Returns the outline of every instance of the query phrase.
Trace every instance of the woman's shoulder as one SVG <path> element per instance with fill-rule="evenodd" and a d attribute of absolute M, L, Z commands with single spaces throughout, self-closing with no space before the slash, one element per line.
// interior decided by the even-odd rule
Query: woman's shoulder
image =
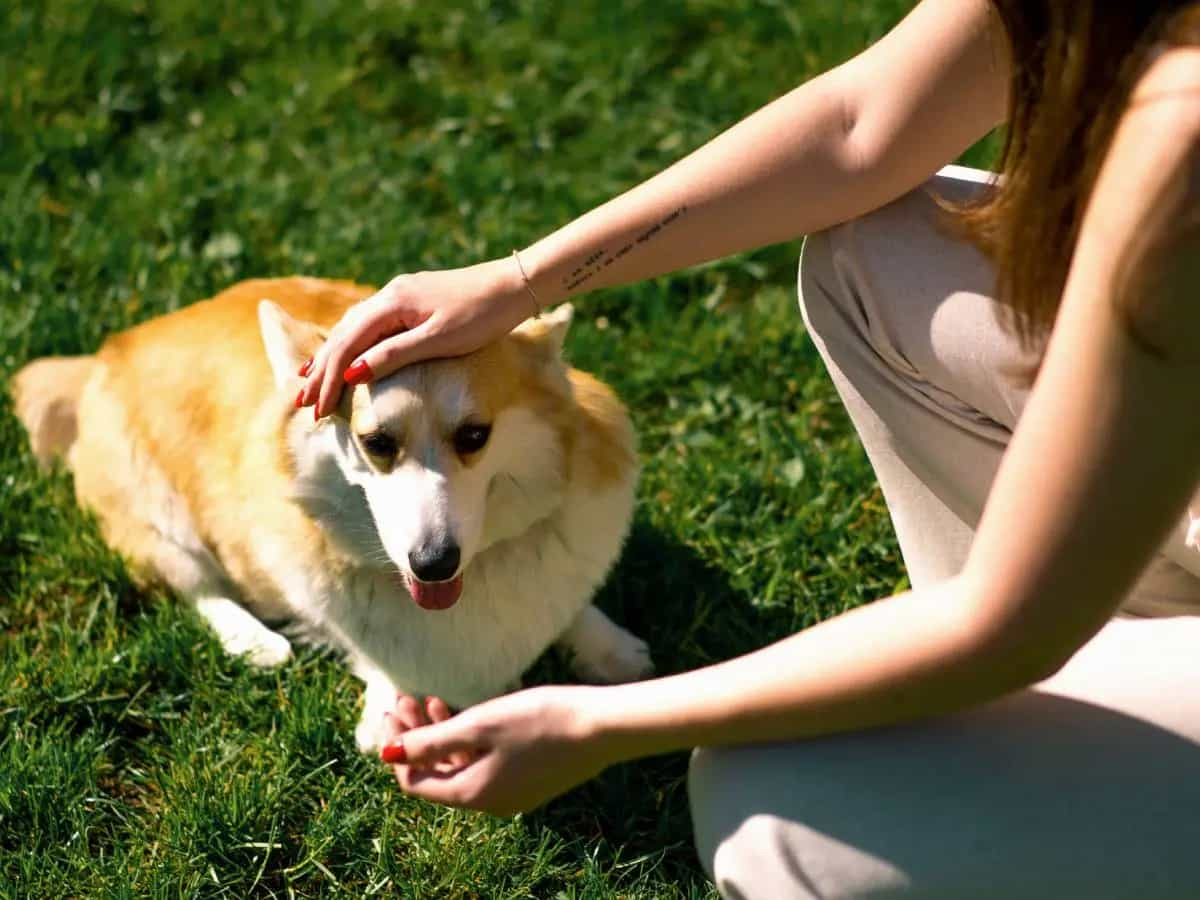
<path fill-rule="evenodd" d="M 1091 262 L 1110 271 L 1111 287 L 1135 338 L 1140 336 L 1145 347 L 1157 349 L 1162 357 L 1192 366 L 1200 360 L 1200 305 L 1195 302 L 1196 285 L 1200 283 L 1200 47 L 1174 47 L 1159 54 L 1134 85 L 1096 181 L 1084 228 L 1093 235 Z"/>
<path fill-rule="evenodd" d="M 1155 124 L 1170 134 L 1183 137 L 1200 135 L 1200 46 L 1175 46 L 1164 50 L 1156 56 L 1136 82 L 1130 96 L 1125 118 L 1153 118 Z"/>
<path fill-rule="evenodd" d="M 1176 46 L 1161 52 L 1146 69 L 1134 87 L 1114 140 L 1113 150 L 1124 154 L 1132 171 L 1141 170 L 1152 181 L 1159 180 L 1168 188 L 1157 197 L 1166 207 L 1160 210 L 1168 220 L 1161 224 L 1168 229 L 1195 224 L 1200 218 L 1200 46 Z"/>

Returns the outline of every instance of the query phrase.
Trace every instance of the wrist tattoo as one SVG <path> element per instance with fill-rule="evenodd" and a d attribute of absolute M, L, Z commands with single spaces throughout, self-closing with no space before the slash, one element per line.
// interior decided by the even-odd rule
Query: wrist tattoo
<path fill-rule="evenodd" d="M 591 279 L 598 273 L 626 255 L 637 246 L 645 244 L 657 236 L 663 230 L 687 213 L 688 209 L 687 205 L 682 205 L 613 252 L 606 248 L 600 248 L 592 252 L 576 267 L 567 275 L 562 277 L 562 286 L 568 292 L 573 291 Z"/>

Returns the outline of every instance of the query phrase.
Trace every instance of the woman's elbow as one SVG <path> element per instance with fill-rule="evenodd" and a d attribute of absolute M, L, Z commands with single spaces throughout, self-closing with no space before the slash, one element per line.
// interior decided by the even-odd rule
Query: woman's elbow
<path fill-rule="evenodd" d="M 986 585 L 971 589 L 964 586 L 964 655 L 974 660 L 973 668 L 982 673 L 993 693 L 1000 695 L 1027 688 L 1049 678 L 1061 670 L 1077 651 L 1102 625 L 1103 621 L 1070 621 L 1068 616 L 1055 616 L 1047 603 L 1034 599 L 1023 602 L 1006 598 L 1002 600 L 988 594 Z"/>

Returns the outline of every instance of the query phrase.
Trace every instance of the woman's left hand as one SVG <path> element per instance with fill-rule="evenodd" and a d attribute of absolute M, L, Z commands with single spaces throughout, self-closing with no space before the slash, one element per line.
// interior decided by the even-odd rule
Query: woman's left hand
<path fill-rule="evenodd" d="M 554 686 L 529 689 L 492 700 L 453 715 L 441 700 L 430 696 L 423 704 L 411 696 L 401 695 L 393 712 L 388 714 L 389 740 L 381 755 L 393 763 L 396 779 L 405 792 L 431 801 L 505 816 L 529 810 L 592 777 L 616 761 L 588 721 L 586 698 L 597 689 L 583 686 Z"/>

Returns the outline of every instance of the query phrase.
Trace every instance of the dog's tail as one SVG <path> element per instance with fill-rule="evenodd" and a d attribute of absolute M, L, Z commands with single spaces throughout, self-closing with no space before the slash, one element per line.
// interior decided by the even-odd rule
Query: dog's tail
<path fill-rule="evenodd" d="M 12 382 L 12 391 L 16 414 L 28 432 L 32 450 L 39 463 L 46 466 L 55 456 L 65 456 L 77 438 L 77 409 L 82 392 L 97 362 L 94 356 L 69 357 L 45 357 L 28 364 L 17 373 Z"/>

